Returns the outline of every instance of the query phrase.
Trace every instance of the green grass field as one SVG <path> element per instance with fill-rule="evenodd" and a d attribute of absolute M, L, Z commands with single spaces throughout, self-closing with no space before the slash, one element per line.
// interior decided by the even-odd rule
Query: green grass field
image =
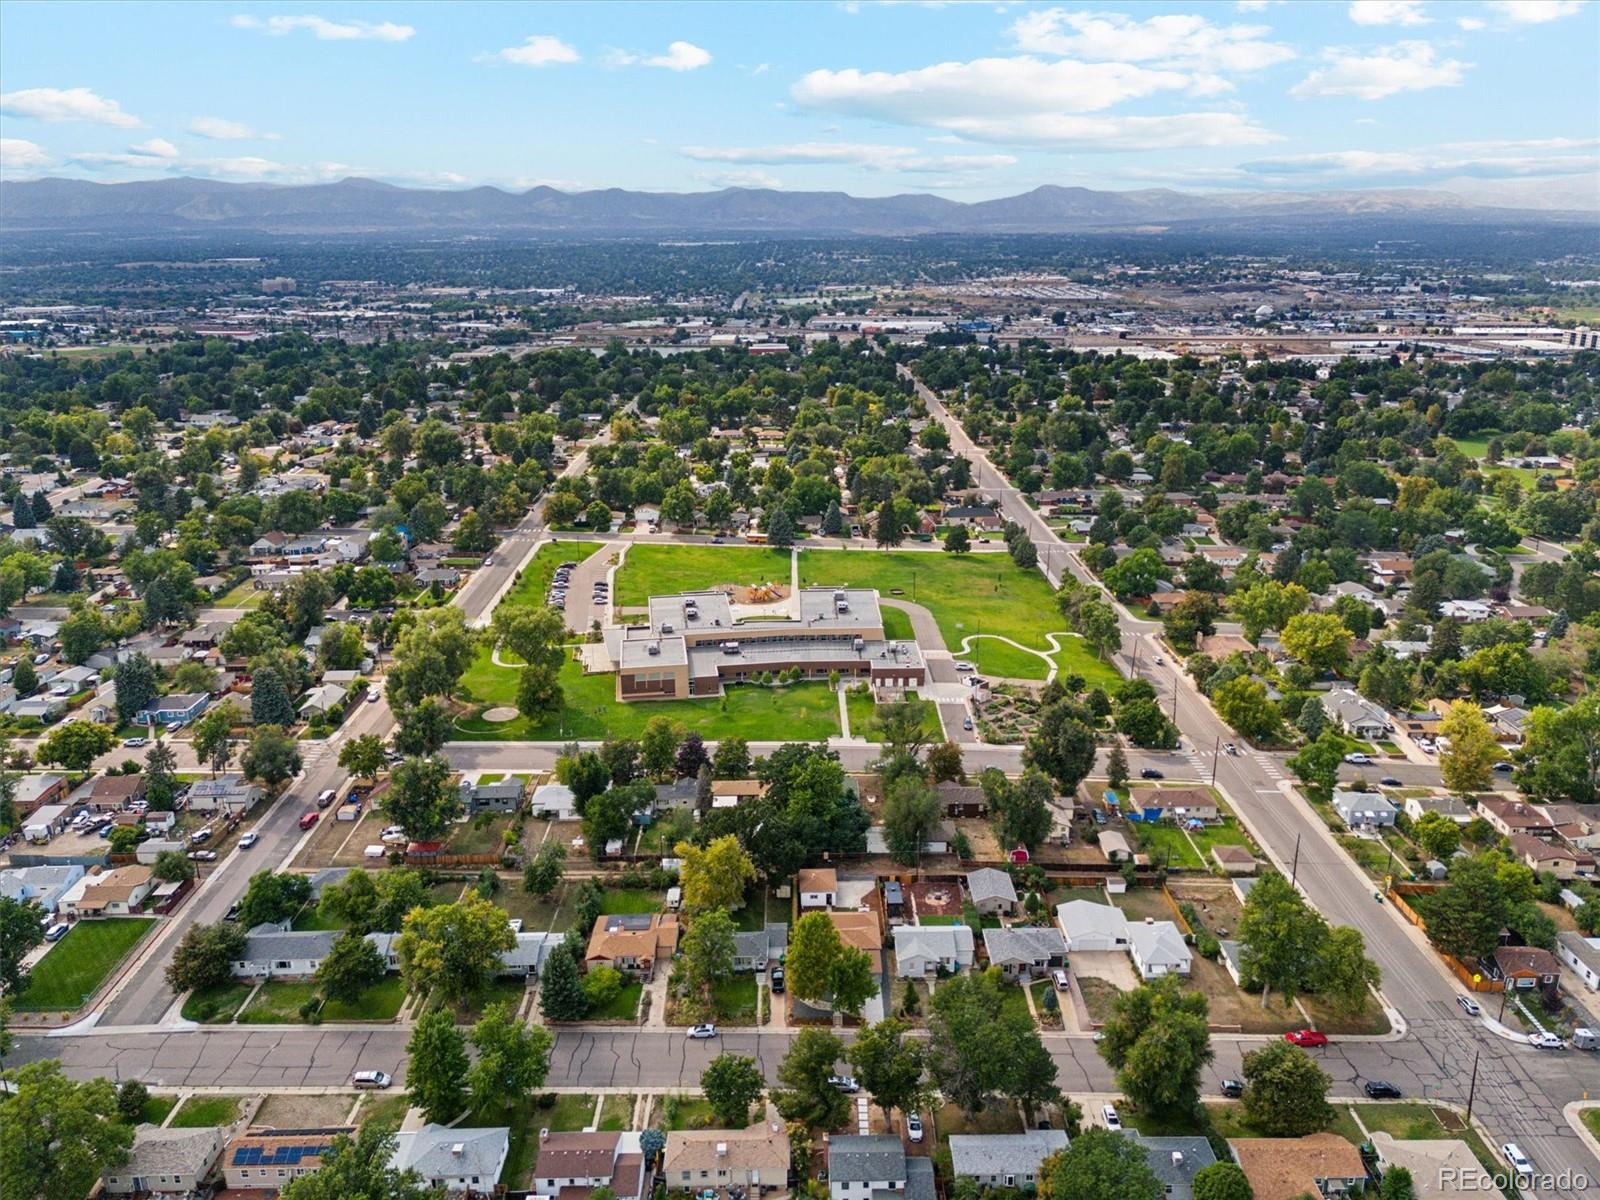
<path fill-rule="evenodd" d="M 643 987 L 642 981 L 630 980 L 622 988 L 617 995 L 609 1004 L 590 1010 L 587 1019 L 598 1020 L 631 1021 L 637 1018 Z"/>
<path fill-rule="evenodd" d="M 253 608 L 259 606 L 270 593 L 266 590 L 255 588 L 252 580 L 247 578 L 214 601 L 212 606 L 222 608 Z"/>
<path fill-rule="evenodd" d="M 500 604 L 509 608 L 542 606 L 551 580 L 558 565 L 564 561 L 582 562 L 597 551 L 611 552 L 610 545 L 597 545 L 591 542 L 555 541 L 541 546 L 522 570 L 518 580 L 501 599 Z"/>
<path fill-rule="evenodd" d="M 881 608 L 885 637 L 890 640 L 903 641 L 914 640 L 914 631 L 911 617 L 904 611 L 884 605 Z"/>
<path fill-rule="evenodd" d="M 851 690 L 845 694 L 852 736 L 864 738 L 872 742 L 880 742 L 882 738 L 876 720 L 878 706 L 870 693 L 865 694 Z M 939 717 L 937 705 L 931 701 L 909 697 L 922 708 L 923 727 L 932 741 L 944 741 L 945 735 Z"/>
<path fill-rule="evenodd" d="M 152 1095 L 147 1097 L 140 1115 L 140 1123 L 156 1125 L 160 1125 L 177 1102 L 177 1097 Z"/>
<path fill-rule="evenodd" d="M 1062 648 L 1051 656 L 1057 665 L 1058 677 L 1074 674 L 1081 676 L 1090 688 L 1098 686 L 1109 690 L 1121 682 L 1122 677 L 1114 667 L 1096 656 L 1082 638 L 1072 637 L 1061 639 Z"/>
<path fill-rule="evenodd" d="M 71 1010 L 85 1003 L 129 952 L 151 931 L 156 922 L 148 918 L 105 918 L 79 922 L 47 952 L 34 968 L 29 986 L 11 1002 L 17 1011 Z"/>
<path fill-rule="evenodd" d="M 181 1012 L 183 1019 L 208 1024 L 223 1024 L 231 1022 L 240 1007 L 253 989 L 251 981 L 231 980 L 215 987 L 194 990 L 185 1000 Z"/>
<path fill-rule="evenodd" d="M 955 652 L 965 636 L 984 633 L 1008 636 L 1021 645 L 1050 650 L 1039 634 L 1049 629 L 1065 629 L 1048 582 L 1037 571 L 1024 571 L 1003 555 L 952 555 L 893 551 L 878 553 L 818 550 L 800 554 L 801 585 L 866 587 L 923 605 L 933 613 L 948 648 Z M 1044 660 L 987 639 L 977 642 L 969 657 L 983 673 L 1042 680 L 1047 670 Z"/>
<path fill-rule="evenodd" d="M 1461 452 L 1469 458 L 1482 459 L 1486 456 L 1489 438 L 1485 437 L 1469 438 L 1462 438 L 1458 437 L 1450 439 Z"/>
<path fill-rule="evenodd" d="M 1198 870 L 1204 865 L 1182 831 L 1175 824 L 1163 823 L 1135 824 L 1141 849 L 1148 855 L 1153 863 L 1161 863 L 1171 868 Z"/>
<path fill-rule="evenodd" d="M 663 901 L 661 894 L 647 889 L 609 887 L 604 890 L 601 905 L 601 913 L 605 915 L 638 915 L 662 911 Z"/>
<path fill-rule="evenodd" d="M 239 1024 L 299 1023 L 303 1020 L 298 1012 L 302 1004 L 317 997 L 316 985 L 309 981 L 267 980 L 236 1019 Z"/>
<path fill-rule="evenodd" d="M 742 685 L 731 687 L 724 697 L 627 704 L 615 701 L 615 676 L 609 673 L 585 675 L 576 660 L 563 665 L 560 680 L 564 695 L 563 713 L 534 723 L 520 717 L 498 725 L 467 717 L 457 722 L 456 740 L 530 740 L 603 739 L 608 733 L 623 737 L 638 737 L 651 717 L 666 716 L 709 739 L 736 736 L 759 740 L 779 728 L 792 740 L 816 740 L 840 733 L 836 699 L 825 683 L 819 681 L 776 688 Z M 496 666 L 485 651 L 463 677 L 461 691 L 483 705 L 514 705 L 518 671 Z"/>
<path fill-rule="evenodd" d="M 406 998 L 406 991 L 400 975 L 392 974 L 386 976 L 363 994 L 355 1004 L 348 1005 L 335 1001 L 326 1002 L 321 1011 L 323 1021 L 389 1021 L 395 1018 Z"/>
<path fill-rule="evenodd" d="M 717 585 L 787 584 L 791 576 L 789 551 L 746 545 L 715 546 L 640 544 L 631 547 L 617 573 L 615 589 L 616 602 L 623 607 L 644 606 L 650 596 L 705 590 Z"/>
<path fill-rule="evenodd" d="M 170 1128 L 200 1128 L 229 1124 L 239 1117 L 239 1098 L 230 1096 L 191 1096 L 171 1119 Z"/>

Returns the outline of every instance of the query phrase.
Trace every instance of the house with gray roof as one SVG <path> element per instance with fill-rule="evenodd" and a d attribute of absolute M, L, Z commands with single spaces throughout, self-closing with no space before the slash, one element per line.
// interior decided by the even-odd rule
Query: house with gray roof
<path fill-rule="evenodd" d="M 1165 1200 L 1193 1200 L 1193 1179 L 1197 1172 L 1217 1161 L 1208 1140 L 1203 1137 L 1144 1137 L 1136 1130 L 1124 1129 L 1124 1136 L 1140 1145 L 1145 1152 L 1148 1166 L 1162 1184 Z"/>
<path fill-rule="evenodd" d="M 1389 722 L 1388 714 L 1380 707 L 1366 700 L 1352 690 L 1341 689 L 1328 692 L 1323 698 L 1323 705 L 1328 714 L 1343 731 L 1353 737 L 1365 740 L 1378 740 L 1385 736 Z"/>
<path fill-rule="evenodd" d="M 243 978 L 305 978 L 313 975 L 343 931 L 335 930 L 294 931 L 281 924 L 263 923 L 248 930 L 242 957 L 231 964 L 233 976 Z"/>
<path fill-rule="evenodd" d="M 207 812 L 222 810 L 234 815 L 241 815 L 251 807 L 263 794 L 261 787 L 237 773 L 229 773 L 210 779 L 197 780 L 190 787 L 188 798 L 189 808 L 194 811 Z"/>
<path fill-rule="evenodd" d="M 1063 1130 L 1032 1130 L 1010 1135 L 952 1135 L 949 1139 L 953 1175 L 959 1177 L 970 1177 L 982 1187 L 1031 1188 L 1036 1185 L 1039 1166 L 1046 1157 L 1068 1147 L 1068 1137 Z"/>
<path fill-rule="evenodd" d="M 787 948 L 788 926 L 786 922 L 767 923 L 763 930 L 736 932 L 734 936 L 735 947 L 733 969 L 740 972 L 746 971 L 765 972 L 770 964 L 781 959 Z"/>
<path fill-rule="evenodd" d="M 881 1200 L 885 1196 L 902 1197 L 906 1200 L 935 1200 L 934 1178 L 931 1158 L 908 1157 L 899 1137 L 889 1135 L 847 1136 L 831 1137 L 828 1150 L 829 1200 Z"/>
<path fill-rule="evenodd" d="M 164 1128 L 146 1124 L 137 1127 L 127 1160 L 118 1166 L 110 1167 L 102 1174 L 103 1193 L 114 1195 L 149 1194 L 183 1196 L 197 1194 L 221 1155 L 224 1147 L 224 1129 L 217 1126 L 189 1128 Z"/>
<path fill-rule="evenodd" d="M 1066 962 L 1067 948 L 1065 939 L 1059 929 L 1023 926 L 1003 928 L 986 928 L 982 930 L 984 944 L 990 965 L 999 967 L 1006 977 L 1020 979 L 1040 976 Z"/>
<path fill-rule="evenodd" d="M 1378 827 L 1394 826 L 1399 811 L 1379 792 L 1356 792 L 1335 789 L 1332 798 L 1333 806 L 1347 826 L 1354 828 L 1361 826 Z"/>
<path fill-rule="evenodd" d="M 526 779 L 514 776 L 491 782 L 475 782 L 464 778 L 459 785 L 459 794 L 463 811 L 470 816 L 485 812 L 514 813 L 520 809 L 526 793 Z"/>
<path fill-rule="evenodd" d="M 69 864 L 20 867 L 0 870 L 0 896 L 21 903 L 37 903 L 45 914 L 52 914 L 64 894 L 86 874 L 83 865 Z"/>
<path fill-rule="evenodd" d="M 1147 920 L 1140 923 L 1130 923 L 1128 927 L 1129 953 L 1142 978 L 1148 980 L 1171 974 L 1188 976 L 1192 968 L 1192 954 L 1182 934 L 1174 922 Z"/>
<path fill-rule="evenodd" d="M 968 873 L 966 879 L 967 889 L 973 903 L 980 913 L 995 915 L 1015 913 L 1018 899 L 1014 884 L 1008 873 L 994 868 L 982 868 Z"/>
<path fill-rule="evenodd" d="M 1119 950 L 1128 947 L 1128 922 L 1125 914 L 1113 905 L 1078 899 L 1058 904 L 1056 908 L 1057 923 L 1070 952 Z"/>
<path fill-rule="evenodd" d="M 971 966 L 974 959 L 974 941 L 972 929 L 960 924 L 931 926 L 901 925 L 893 929 L 897 976 L 904 978 L 924 978 L 942 973 L 951 974 Z"/>
<path fill-rule="evenodd" d="M 509 1151 L 509 1131 L 506 1127 L 456 1128 L 429 1123 L 417 1129 L 403 1130 L 397 1134 L 390 1164 L 396 1171 L 416 1170 L 427 1186 L 453 1194 L 494 1192 Z"/>

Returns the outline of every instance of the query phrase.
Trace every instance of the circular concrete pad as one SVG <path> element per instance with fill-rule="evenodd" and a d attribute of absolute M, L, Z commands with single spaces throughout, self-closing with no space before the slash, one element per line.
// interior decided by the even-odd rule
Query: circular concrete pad
<path fill-rule="evenodd" d="M 513 707 L 497 707 L 485 711 L 482 715 L 483 720 L 494 723 L 502 723 L 515 719 L 518 715 L 518 710 Z"/>

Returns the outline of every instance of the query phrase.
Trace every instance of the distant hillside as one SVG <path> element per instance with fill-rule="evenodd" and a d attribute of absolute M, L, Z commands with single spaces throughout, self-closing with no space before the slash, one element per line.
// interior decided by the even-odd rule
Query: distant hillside
<path fill-rule="evenodd" d="M 567 194 L 544 186 L 518 194 L 490 187 L 456 191 L 409 189 L 364 179 L 305 186 L 226 183 L 190 178 L 109 184 L 59 179 L 0 183 L 0 232 L 57 231 L 138 234 L 183 231 L 249 231 L 284 234 L 488 233 L 605 236 L 692 234 L 897 235 L 944 233 L 1062 233 L 1180 227 L 1245 228 L 1267 222 L 1341 220 L 1381 216 L 1468 223 L 1506 220 L 1593 221 L 1593 214 L 1491 207 L 1449 192 L 1408 190 L 1202 195 L 1159 189 L 1119 192 L 1048 186 L 1007 198 L 965 204 L 922 193 L 864 199 L 843 193 L 734 189 L 700 193 L 654 193 L 612 189 Z"/>

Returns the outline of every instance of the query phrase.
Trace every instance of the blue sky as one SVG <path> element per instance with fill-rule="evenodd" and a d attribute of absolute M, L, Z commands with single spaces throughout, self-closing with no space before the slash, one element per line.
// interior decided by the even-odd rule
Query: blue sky
<path fill-rule="evenodd" d="M 1051 184 L 1119 189 L 1158 186 L 1197 190 L 1447 185 L 1486 193 L 1600 196 L 1599 5 L 1565 0 L 1364 0 L 1071 6 L 1043 3 L 404 4 L 54 3 L 8 0 L 0 21 L 0 166 L 7 179 L 60 175 L 109 181 L 182 175 L 289 184 L 360 175 L 411 185 L 700 190 L 733 185 L 878 195 L 925 190 L 968 201 Z"/>

